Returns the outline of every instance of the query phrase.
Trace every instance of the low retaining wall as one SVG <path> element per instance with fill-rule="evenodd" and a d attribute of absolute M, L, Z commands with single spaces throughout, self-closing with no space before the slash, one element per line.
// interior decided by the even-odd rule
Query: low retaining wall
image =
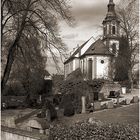
<path fill-rule="evenodd" d="M 49 140 L 49 136 L 37 133 L 35 133 L 19 129 L 15 128 L 5 127 L 7 126 L 1 126 L 1 139 L 4 140 Z"/>
<path fill-rule="evenodd" d="M 121 91 L 121 85 L 116 83 L 106 83 L 102 86 L 102 90 L 101 88 L 100 93 L 104 93 L 105 98 L 106 97 L 109 96 L 111 90 L 112 91 Z"/>
<path fill-rule="evenodd" d="M 41 110 L 42 109 L 38 109 L 36 110 L 35 110 L 23 116 L 16 119 L 15 120 L 15 124 L 20 123 L 21 123 L 29 118 L 34 115 L 40 112 Z"/>

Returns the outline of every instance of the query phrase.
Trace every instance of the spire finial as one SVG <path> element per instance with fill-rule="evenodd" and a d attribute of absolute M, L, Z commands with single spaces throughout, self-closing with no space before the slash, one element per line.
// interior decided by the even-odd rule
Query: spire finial
<path fill-rule="evenodd" d="M 113 0 L 109 0 L 109 4 L 113 4 L 114 3 Z"/>
<path fill-rule="evenodd" d="M 109 4 L 114 4 L 113 0 L 109 0 Z"/>
<path fill-rule="evenodd" d="M 108 12 L 114 12 L 114 9 L 115 5 L 113 1 L 114 0 L 109 0 L 108 8 Z"/>

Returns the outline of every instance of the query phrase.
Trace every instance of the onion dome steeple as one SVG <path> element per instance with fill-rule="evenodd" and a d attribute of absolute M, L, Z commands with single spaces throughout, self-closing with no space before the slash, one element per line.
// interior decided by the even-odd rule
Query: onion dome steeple
<path fill-rule="evenodd" d="M 115 11 L 115 5 L 113 1 L 114 0 L 109 0 L 108 9 L 108 10 L 105 20 L 103 22 L 109 21 L 117 18 Z"/>

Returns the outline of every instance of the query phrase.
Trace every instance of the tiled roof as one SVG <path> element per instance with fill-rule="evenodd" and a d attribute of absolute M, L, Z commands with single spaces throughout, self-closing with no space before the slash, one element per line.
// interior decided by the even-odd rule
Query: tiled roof
<path fill-rule="evenodd" d="M 75 52 L 63 63 L 66 64 L 67 63 L 74 58 L 77 58 L 75 56 L 78 52 L 79 54 L 79 52 L 90 39 L 88 40 L 84 43 L 78 48 L 75 50 Z"/>
<path fill-rule="evenodd" d="M 109 50 L 106 45 L 105 45 L 101 39 L 99 39 L 93 43 L 87 50 L 83 55 L 113 55 Z"/>
<path fill-rule="evenodd" d="M 87 55 L 113 55 L 109 50 L 107 46 L 105 45 L 101 39 L 98 39 L 98 40 L 91 44 L 84 54 L 82 55 L 79 54 L 79 58 L 80 57 Z M 81 49 L 88 43 L 91 38 L 84 43 L 78 48 L 76 50 L 64 63 L 65 64 L 72 60 L 73 59 L 77 57 L 75 55 L 79 53 L 80 51 L 81 53 Z"/>

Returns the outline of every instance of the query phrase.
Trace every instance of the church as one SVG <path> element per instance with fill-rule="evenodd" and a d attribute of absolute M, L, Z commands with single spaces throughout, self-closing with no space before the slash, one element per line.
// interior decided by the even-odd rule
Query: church
<path fill-rule="evenodd" d="M 115 58 L 117 55 L 119 49 L 120 23 L 119 19 L 117 17 L 115 10 L 115 5 L 113 1 L 114 0 L 109 0 L 109 4 L 107 5 L 108 9 L 106 16 L 102 23 L 103 27 L 103 33 L 102 38 L 97 39 L 96 42 L 92 37 L 89 39 L 74 51 L 71 55 L 64 63 L 64 68 L 65 78 L 72 72 L 74 71 L 78 68 L 80 68 L 85 80 L 100 79 L 112 79 L 113 71 L 112 63 L 114 62 Z"/>

